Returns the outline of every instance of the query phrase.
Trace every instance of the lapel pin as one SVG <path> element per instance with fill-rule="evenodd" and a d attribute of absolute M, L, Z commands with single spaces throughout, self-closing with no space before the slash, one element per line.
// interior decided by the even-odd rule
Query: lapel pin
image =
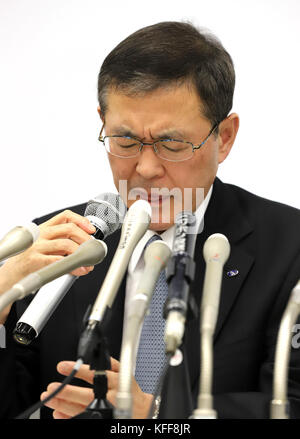
<path fill-rule="evenodd" d="M 226 273 L 228 277 L 234 277 L 238 275 L 239 271 L 236 269 L 232 269 L 234 270 L 231 270 Z"/>

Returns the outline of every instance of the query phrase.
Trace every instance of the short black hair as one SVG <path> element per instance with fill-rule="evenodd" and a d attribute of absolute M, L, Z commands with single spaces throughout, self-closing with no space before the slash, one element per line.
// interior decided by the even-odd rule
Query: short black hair
<path fill-rule="evenodd" d="M 197 29 L 192 23 L 171 21 L 158 23 L 141 29 L 133 33 L 115 47 L 105 59 L 101 67 L 98 78 L 98 99 L 102 114 L 105 115 L 107 108 L 107 93 L 112 87 L 129 95 L 145 93 L 164 87 L 179 85 L 186 83 L 194 86 L 202 102 L 202 114 L 214 125 L 220 123 L 228 114 L 232 107 L 235 79 L 233 62 L 230 56 L 216 37 L 205 30 Z"/>

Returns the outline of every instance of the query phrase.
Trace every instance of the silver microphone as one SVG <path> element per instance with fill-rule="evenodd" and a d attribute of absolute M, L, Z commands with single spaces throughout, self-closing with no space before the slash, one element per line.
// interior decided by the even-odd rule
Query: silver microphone
<path fill-rule="evenodd" d="M 36 241 L 39 236 L 39 230 L 38 226 L 34 223 L 29 223 L 28 225 L 22 226 L 18 226 L 14 228 L 5 235 L 0 242 L 0 262 L 8 258 L 16 255 L 22 252 L 28 248 Z"/>
<path fill-rule="evenodd" d="M 122 227 L 121 236 L 118 247 L 92 309 L 85 329 L 80 339 L 78 349 L 78 358 L 85 358 L 93 336 L 94 330 L 99 322 L 103 320 L 106 311 L 112 307 L 116 295 L 128 265 L 130 258 L 135 247 L 148 228 L 151 220 L 151 206 L 146 200 L 137 200 L 128 210 Z"/>
<path fill-rule="evenodd" d="M 271 402 L 271 419 L 289 419 L 289 403 L 287 397 L 288 369 L 292 338 L 292 329 L 296 322 L 300 312 L 300 279 L 293 289 L 281 321 L 276 346 L 274 367 L 273 384 L 273 398 Z"/>
<path fill-rule="evenodd" d="M 54 263 L 42 268 L 35 272 L 30 274 L 16 284 L 9 290 L 0 296 L 0 312 L 8 305 L 14 301 L 21 299 L 30 294 L 33 293 L 47 283 L 82 266 L 91 266 L 100 263 L 106 255 L 107 251 L 107 247 L 104 242 L 92 238 L 80 245 L 74 253 L 69 255 Z"/>
<path fill-rule="evenodd" d="M 213 348 L 213 336 L 215 329 L 217 320 L 220 298 L 223 271 L 223 267 L 229 256 L 230 252 L 230 246 L 228 240 L 224 235 L 217 233 L 210 236 L 206 241 L 203 248 L 203 253 L 206 264 L 206 269 L 204 281 L 200 320 L 201 348 L 201 352 L 200 381 L 198 399 L 198 407 L 194 411 L 191 418 L 198 419 L 209 418 L 214 419 L 218 416 L 213 408 L 212 393 Z"/>
<path fill-rule="evenodd" d="M 15 339 L 23 344 L 30 344 L 33 339 L 37 337 L 55 310 L 78 277 L 70 274 L 67 274 L 45 285 L 35 296 L 17 323 L 14 332 Z M 127 208 L 120 196 L 113 193 L 103 193 L 88 201 L 84 214 L 96 228 L 96 232 L 92 236 L 98 239 L 102 240 L 113 233 L 120 228 L 124 219 Z"/>
<path fill-rule="evenodd" d="M 154 241 L 146 249 L 144 254 L 145 266 L 136 292 L 134 296 L 131 300 L 128 309 L 129 309 L 123 334 L 120 363 L 119 384 L 116 403 L 115 417 L 119 419 L 128 419 L 132 417 L 132 399 L 131 388 L 133 369 L 137 347 L 137 336 L 143 323 L 144 318 L 152 298 L 156 283 L 161 271 L 165 266 L 171 255 L 171 251 L 168 245 L 162 241 Z"/>

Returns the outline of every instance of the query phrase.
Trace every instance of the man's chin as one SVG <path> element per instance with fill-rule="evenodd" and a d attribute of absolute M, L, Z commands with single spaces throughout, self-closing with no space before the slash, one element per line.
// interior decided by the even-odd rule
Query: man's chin
<path fill-rule="evenodd" d="M 174 222 L 165 223 L 155 222 L 151 222 L 149 226 L 149 230 L 155 231 L 160 233 L 170 228 L 174 223 Z"/>

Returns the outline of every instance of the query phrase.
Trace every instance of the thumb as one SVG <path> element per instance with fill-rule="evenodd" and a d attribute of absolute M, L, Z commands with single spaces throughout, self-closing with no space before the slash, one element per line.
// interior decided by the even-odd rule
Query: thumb
<path fill-rule="evenodd" d="M 110 357 L 111 363 L 111 371 L 115 372 L 119 372 L 120 368 L 120 362 L 112 357 Z"/>

